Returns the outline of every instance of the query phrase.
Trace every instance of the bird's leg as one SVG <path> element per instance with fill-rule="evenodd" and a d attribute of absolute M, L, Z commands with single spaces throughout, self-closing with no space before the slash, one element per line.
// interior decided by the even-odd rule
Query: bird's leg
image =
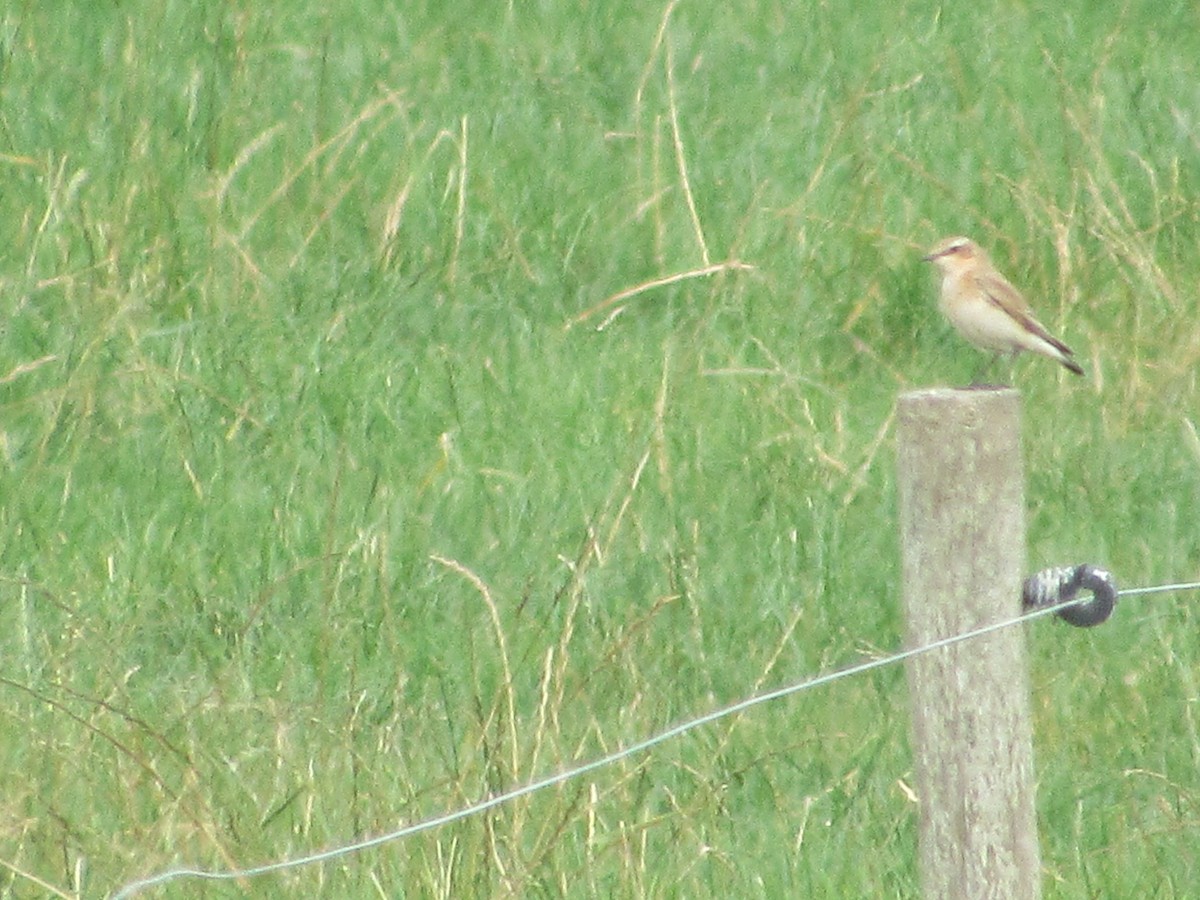
<path fill-rule="evenodd" d="M 986 358 L 981 368 L 977 371 L 968 387 L 973 388 L 989 388 L 995 386 L 985 383 L 980 379 L 993 368 L 1001 354 L 997 352 Z"/>

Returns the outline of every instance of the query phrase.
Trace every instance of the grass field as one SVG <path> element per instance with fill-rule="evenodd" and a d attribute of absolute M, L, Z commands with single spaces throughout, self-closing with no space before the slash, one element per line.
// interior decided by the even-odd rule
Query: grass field
<path fill-rule="evenodd" d="M 377 834 L 591 758 L 745 695 L 898 648 L 901 630 L 892 415 L 900 390 L 968 381 L 980 358 L 938 319 L 923 250 L 946 233 L 976 236 L 1084 362 L 1086 382 L 1042 360 L 1021 360 L 1030 567 L 1088 561 L 1108 565 L 1126 587 L 1200 576 L 1200 16 L 1193 2 L 904 2 L 841 12 L 824 3 L 477 3 L 330 4 L 14 2 L 0 13 L 0 895 L 99 897 L 166 867 L 246 867 Z M 919 890 L 904 672 L 895 666 L 727 719 L 600 772 L 452 825 L 335 861 L 234 883 L 177 881 L 145 897 L 911 897 Z M 1082 632 L 1044 620 L 1029 627 L 1046 897 L 1192 897 L 1200 878 L 1200 595 L 1129 599 L 1105 627 Z"/>

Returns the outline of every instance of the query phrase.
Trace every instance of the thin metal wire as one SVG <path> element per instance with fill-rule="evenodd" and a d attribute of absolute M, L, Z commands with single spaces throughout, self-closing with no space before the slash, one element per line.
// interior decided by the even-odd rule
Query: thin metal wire
<path fill-rule="evenodd" d="M 111 900 L 123 900 L 145 889 L 184 877 L 212 880 L 237 880 L 323 862 L 369 849 L 467 818 L 549 787 L 555 786 L 626 759 L 700 727 L 768 702 L 904 661 L 922 654 L 993 633 L 1018 624 L 1052 614 L 1080 601 L 1073 599 L 1044 607 L 920 646 L 853 665 L 749 697 L 671 727 L 655 735 L 594 760 L 536 780 L 457 810 L 429 818 L 380 835 L 303 856 L 239 870 L 207 870 L 192 868 L 176 868 L 126 885 L 112 895 Z M 1121 590 L 1118 597 L 1200 589 L 1200 581 Z"/>
<path fill-rule="evenodd" d="M 1144 595 L 1174 591 L 1190 590 L 1200 588 L 1200 582 L 1190 582 L 1188 583 L 1183 583 L 1128 589 L 1120 591 L 1118 596 L 1125 596 Z"/>

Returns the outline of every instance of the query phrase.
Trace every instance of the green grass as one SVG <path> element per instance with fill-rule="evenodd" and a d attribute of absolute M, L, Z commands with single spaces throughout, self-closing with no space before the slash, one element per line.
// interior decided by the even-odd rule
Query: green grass
<path fill-rule="evenodd" d="M 1195 274 L 1200 268 L 1200 20 L 1190 2 L 905 4 L 850 14 L 819 4 L 480 4 L 477 14 L 439 3 L 299 4 L 284 15 L 260 3 L 37 3 L 18 0 L 0 12 L 0 298 L 0 894 L 96 897 L 174 864 L 227 868 L 299 855 L 441 812 L 603 753 L 744 695 L 898 647 L 901 635 L 891 417 L 898 391 L 966 380 L 979 360 L 937 317 L 920 252 L 945 233 L 969 233 L 984 243 L 1090 371 L 1083 383 L 1036 359 L 1016 366 L 1024 403 L 1030 566 L 1099 561 L 1129 586 L 1195 578 L 1200 567 L 1200 337 Z M 918 891 L 905 681 L 898 667 L 759 708 L 593 775 L 392 846 L 236 885 L 175 882 L 152 896 L 763 896 L 912 896 Z M 1124 603 L 1112 623 L 1085 633 L 1044 621 L 1030 628 L 1040 829 L 1047 897 L 1187 896 L 1200 878 L 1200 754 L 1195 597 L 1166 596 Z"/>

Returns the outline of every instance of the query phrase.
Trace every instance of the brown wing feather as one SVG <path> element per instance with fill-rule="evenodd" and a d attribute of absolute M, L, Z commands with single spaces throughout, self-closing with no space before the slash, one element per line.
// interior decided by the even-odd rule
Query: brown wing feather
<path fill-rule="evenodd" d="M 1033 316 L 1027 303 L 1015 287 L 1000 275 L 988 273 L 979 277 L 979 284 L 989 301 L 1011 316 L 1026 329 L 1069 357 L 1073 355 L 1073 351 L 1061 341 L 1053 336 Z"/>

